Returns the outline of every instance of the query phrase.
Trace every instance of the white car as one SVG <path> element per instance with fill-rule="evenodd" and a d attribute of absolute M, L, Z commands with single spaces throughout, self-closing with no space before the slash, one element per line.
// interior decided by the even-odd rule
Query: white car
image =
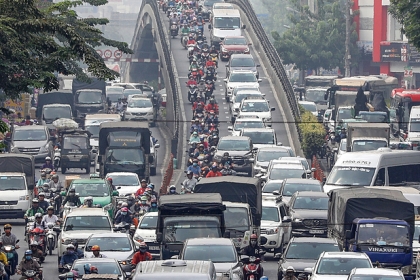
<path fill-rule="evenodd" d="M 375 279 L 382 280 L 404 280 L 405 278 L 403 274 L 400 270 L 395 269 L 375 268 L 354 268 L 351 272 L 347 280 Z"/>
<path fill-rule="evenodd" d="M 318 113 L 317 108 L 315 103 L 310 101 L 299 101 L 298 103 L 307 111 L 311 112 L 313 115 L 317 117 L 318 115 Z"/>
<path fill-rule="evenodd" d="M 118 191 L 119 192 L 119 196 L 123 196 L 130 195 L 137 192 L 136 191 L 141 187 L 140 181 L 137 174 L 136 173 L 128 172 L 111 172 L 113 173 L 108 173 L 105 178 L 105 179 L 112 178 L 112 180 L 113 184 Z"/>
<path fill-rule="evenodd" d="M 260 118 L 266 123 L 266 125 L 271 127 L 272 117 L 271 111 L 275 111 L 275 108 L 270 108 L 268 101 L 263 98 L 253 97 L 249 97 L 242 100 L 242 102 L 238 112 L 234 112 L 233 114 L 233 118 L 237 117 L 238 116 L 248 117 L 252 116 Z"/>
<path fill-rule="evenodd" d="M 236 70 L 231 72 L 230 73 L 228 77 L 229 78 L 224 79 L 226 86 L 225 95 L 228 102 L 231 97 L 232 97 L 232 93 L 234 88 L 241 85 L 248 85 L 251 87 L 255 87 L 259 85 L 259 84 L 262 80 L 261 79 L 257 79 L 256 75 L 251 71 L 245 70 Z"/>
<path fill-rule="evenodd" d="M 133 238 L 134 242 L 138 247 L 141 242 L 145 242 L 148 246 L 148 251 L 153 255 L 160 256 L 160 249 L 159 244 L 156 240 L 156 230 L 158 218 L 158 212 L 149 212 L 139 218 L 139 223 Z"/>
<path fill-rule="evenodd" d="M 234 122 L 233 126 L 228 126 L 228 130 L 231 131 L 232 136 L 239 136 L 241 132 L 242 129 L 247 128 L 265 128 L 266 126 L 263 120 L 259 118 L 255 117 L 238 117 Z"/>
<path fill-rule="evenodd" d="M 277 141 L 275 130 L 270 128 L 245 128 L 241 130 L 240 136 L 247 136 L 251 138 L 253 145 L 254 148 L 260 148 L 276 146 L 281 146 L 281 143 Z"/>
<path fill-rule="evenodd" d="M 242 85 L 240 85 L 234 88 L 232 92 L 232 98 L 228 101 L 232 103 L 234 97 L 240 92 L 244 90 L 259 91 L 260 91 L 259 86 L 259 84 L 254 86 L 250 86 L 246 84 Z M 264 98 L 265 96 L 265 94 L 261 94 L 263 95 Z"/>
<path fill-rule="evenodd" d="M 337 280 L 346 280 L 351 272 L 355 268 L 373 268 L 371 261 L 368 256 L 364 253 L 352 252 L 322 252 L 318 260 L 313 268 L 306 268 L 305 272 L 312 274 L 310 278 L 312 280 L 328 280 L 332 279 Z"/>
<path fill-rule="evenodd" d="M 125 112 L 124 111 L 124 115 L 123 119 L 128 121 L 133 120 L 143 120 L 147 121 L 150 123 L 154 122 L 153 121 L 153 116 L 154 112 L 153 109 L 153 105 L 150 99 L 145 97 L 142 97 L 138 98 L 130 98 L 130 100 L 128 100 L 127 108 Z"/>
<path fill-rule="evenodd" d="M 258 89 L 252 90 L 247 89 L 245 90 L 241 90 L 237 92 L 237 94 L 232 97 L 231 102 L 232 100 L 231 108 L 231 112 L 238 112 L 241 104 L 242 100 L 248 97 L 254 96 L 259 97 L 264 97 L 265 95 L 266 94 L 262 94 Z"/>
<path fill-rule="evenodd" d="M 261 170 L 262 169 L 267 169 L 270 161 L 275 160 L 281 157 L 285 157 L 294 156 L 294 153 L 290 147 L 280 146 L 275 146 L 271 147 L 259 148 L 256 155 L 254 163 L 254 174 L 258 174 Z"/>
<path fill-rule="evenodd" d="M 274 163 L 272 163 L 277 161 L 275 161 L 271 161 L 269 165 L 267 170 L 262 169 L 260 174 L 257 175 L 261 174 L 261 178 L 263 181 L 274 180 L 283 180 L 289 178 L 306 178 L 306 171 L 302 164 L 294 164 Z"/>
<path fill-rule="evenodd" d="M 282 157 L 278 159 L 280 162 L 289 163 L 295 164 L 293 163 L 301 163 L 303 166 L 307 171 L 308 175 L 311 175 L 312 172 L 315 172 L 316 169 L 311 167 L 308 162 L 306 158 L 300 157 L 294 157 L 288 156 L 290 157 Z"/>

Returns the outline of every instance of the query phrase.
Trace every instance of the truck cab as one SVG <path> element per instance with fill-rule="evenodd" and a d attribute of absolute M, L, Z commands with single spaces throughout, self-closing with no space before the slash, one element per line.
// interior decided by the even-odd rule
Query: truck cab
<path fill-rule="evenodd" d="M 52 124 L 54 121 L 60 118 L 72 119 L 73 118 L 72 109 L 70 105 L 68 104 L 47 104 L 49 105 L 44 105 L 42 109 L 42 124 L 47 126 L 50 129 L 54 129 L 54 127 Z"/>

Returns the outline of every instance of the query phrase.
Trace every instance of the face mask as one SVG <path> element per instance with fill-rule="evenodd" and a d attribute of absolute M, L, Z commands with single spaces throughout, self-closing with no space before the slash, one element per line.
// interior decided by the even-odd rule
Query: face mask
<path fill-rule="evenodd" d="M 197 163 L 193 163 L 193 166 L 197 166 L 199 164 Z"/>
<path fill-rule="evenodd" d="M 32 257 L 28 255 L 29 256 L 25 256 L 25 259 L 29 261 L 30 259 L 31 261 Z"/>
<path fill-rule="evenodd" d="M 127 212 L 121 212 L 122 215 L 127 215 Z"/>
<path fill-rule="evenodd" d="M 175 190 L 170 190 L 171 193 L 175 193 L 177 191 Z"/>
<path fill-rule="evenodd" d="M 144 253 L 148 250 L 146 249 L 140 249 L 141 254 L 142 253 Z"/>
<path fill-rule="evenodd" d="M 67 250 L 67 254 L 73 254 L 74 252 L 74 250 Z"/>
<path fill-rule="evenodd" d="M 157 207 L 157 204 L 153 203 L 152 204 L 151 206 L 153 207 Z"/>

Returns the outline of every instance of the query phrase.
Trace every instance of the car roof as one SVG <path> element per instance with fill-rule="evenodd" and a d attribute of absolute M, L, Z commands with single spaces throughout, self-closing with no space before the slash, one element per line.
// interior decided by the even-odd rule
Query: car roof
<path fill-rule="evenodd" d="M 297 103 L 302 104 L 315 104 L 316 106 L 315 102 L 309 101 L 300 101 Z"/>
<path fill-rule="evenodd" d="M 14 130 L 43 130 L 47 129 L 47 126 L 43 125 L 29 125 L 25 126 L 16 126 L 15 125 Z"/>
<path fill-rule="evenodd" d="M 225 39 L 234 38 L 246 38 L 243 36 L 226 36 Z M 214 3 L 217 4 L 225 4 L 227 3 Z M 230 5 L 232 4 L 227 4 L 229 5 Z"/>
<path fill-rule="evenodd" d="M 303 171 L 304 167 L 300 164 L 288 164 L 276 163 L 272 165 L 272 168 L 275 169 L 302 169 Z"/>
<path fill-rule="evenodd" d="M 322 192 L 305 191 L 301 191 L 300 193 L 299 191 L 294 193 L 294 195 L 297 197 L 323 197 L 327 198 L 329 196 L 326 193 Z"/>
<path fill-rule="evenodd" d="M 244 74 L 254 74 L 254 72 L 250 70 L 232 70 L 230 73 L 230 75 L 239 73 Z"/>
<path fill-rule="evenodd" d="M 323 253 L 322 257 L 339 258 L 357 258 L 364 259 L 368 258 L 366 254 L 365 253 L 353 252 L 323 252 Z"/>
<path fill-rule="evenodd" d="M 298 243 L 322 243 L 337 244 L 337 242 L 333 239 L 329 238 L 315 237 L 293 237 L 291 241 L 289 242 Z"/>
<path fill-rule="evenodd" d="M 260 102 L 268 103 L 268 102 L 265 98 L 257 99 L 246 99 L 246 98 L 242 100 L 242 103 L 251 102 L 249 103 L 253 102 L 251 103 Z"/>
<path fill-rule="evenodd" d="M 263 200 L 262 203 L 262 207 L 277 207 L 277 209 L 279 205 L 276 201 L 272 200 Z"/>
<path fill-rule="evenodd" d="M 250 54 L 232 54 L 231 57 L 231 59 L 238 58 L 252 58 L 253 60 L 253 56 Z"/>
<path fill-rule="evenodd" d="M 398 270 L 381 268 L 355 268 L 353 271 L 352 275 L 377 275 L 396 276 L 400 276 L 400 272 Z"/>
<path fill-rule="evenodd" d="M 237 120 L 244 121 L 256 121 L 263 122 L 262 118 L 256 117 L 247 116 L 245 117 L 236 118 L 235 123 Z"/>
<path fill-rule="evenodd" d="M 78 259 L 74 262 L 80 263 L 78 262 L 85 263 L 95 263 L 102 262 L 100 263 L 113 262 L 118 262 L 113 258 L 81 258 L 83 259 Z"/>
<path fill-rule="evenodd" d="M 317 180 L 310 179 L 296 178 L 288 178 L 283 180 L 285 181 L 283 182 L 288 183 L 292 183 L 307 184 L 316 185 L 320 185 L 320 182 Z"/>
<path fill-rule="evenodd" d="M 280 146 L 275 146 L 271 147 L 263 147 L 258 149 L 258 152 L 265 151 L 270 151 L 283 150 L 287 150 L 287 151 L 291 149 L 290 147 Z"/>
<path fill-rule="evenodd" d="M 135 173 L 131 172 L 110 172 L 112 173 L 107 173 L 106 178 L 108 178 L 114 176 L 120 176 L 124 175 L 128 176 L 126 175 L 131 176 L 139 176 Z"/>
<path fill-rule="evenodd" d="M 271 128 L 244 128 L 243 127 L 242 132 L 270 132 L 275 133 L 275 130 Z"/>
<path fill-rule="evenodd" d="M 66 216 L 66 218 L 73 216 L 108 216 L 108 212 L 103 210 L 103 208 L 73 208 L 71 212 L 69 212 Z"/>
<path fill-rule="evenodd" d="M 144 214 L 143 217 L 150 216 L 158 216 L 158 212 L 148 212 Z"/>
<path fill-rule="evenodd" d="M 240 91 L 239 89 L 236 94 L 236 95 L 249 94 L 262 95 L 262 92 L 258 89 L 260 88 L 256 86 L 252 88 L 255 88 L 253 89 L 247 89 L 249 88 L 243 89 L 241 90 L 239 86 Z"/>
<path fill-rule="evenodd" d="M 187 239 L 184 246 L 191 245 L 221 245 L 232 246 L 233 244 L 231 240 L 232 239 L 224 238 L 190 238 L 192 239 Z"/>
<path fill-rule="evenodd" d="M 250 140 L 250 138 L 246 136 L 223 136 L 219 139 L 222 140 L 222 139 L 225 140 Z"/>

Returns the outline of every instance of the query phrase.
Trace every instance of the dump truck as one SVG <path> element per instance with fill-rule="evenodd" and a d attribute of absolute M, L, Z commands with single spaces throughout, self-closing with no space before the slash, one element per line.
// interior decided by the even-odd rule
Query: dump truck
<path fill-rule="evenodd" d="M 370 123 L 356 122 L 348 123 L 347 129 L 347 133 L 346 152 L 354 152 L 376 150 L 382 147 L 389 147 L 390 137 L 390 128 L 389 124 L 383 123 Z"/>

